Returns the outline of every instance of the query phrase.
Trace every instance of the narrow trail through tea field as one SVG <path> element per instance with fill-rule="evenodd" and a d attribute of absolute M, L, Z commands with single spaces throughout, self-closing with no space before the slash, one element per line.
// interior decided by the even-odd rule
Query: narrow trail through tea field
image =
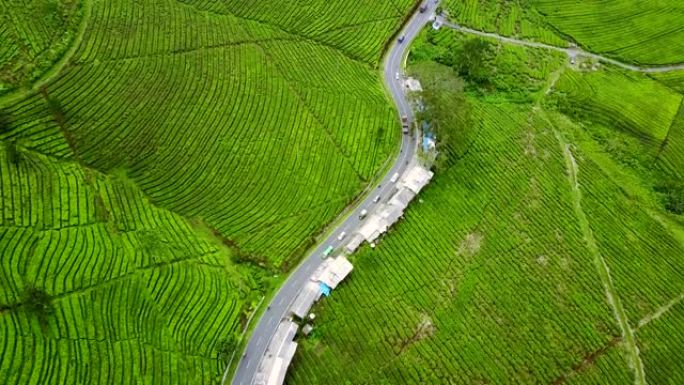
<path fill-rule="evenodd" d="M 67 65 L 81 43 L 88 25 L 92 12 L 92 0 L 83 0 L 83 14 L 74 38 L 69 47 L 62 57 L 51 67 L 46 71 L 34 82 L 28 86 L 18 88 L 0 97 L 0 106 L 4 105 L 23 98 L 29 94 L 38 90 L 60 74 L 63 68 Z"/>
<path fill-rule="evenodd" d="M 570 146 L 562 137 L 560 133 L 554 131 L 564 155 L 568 176 L 572 189 L 572 195 L 574 210 L 579 222 L 582 233 L 588 249 L 591 253 L 593 257 L 602 283 L 605 289 L 607 300 L 613 311 L 617 322 L 620 328 L 627 352 L 629 365 L 634 372 L 635 380 L 635 384 L 640 385 L 646 384 L 643 364 L 639 355 L 639 350 L 636 344 L 634 332 L 627 319 L 624 308 L 617 294 L 610 275 L 610 270 L 605 260 L 601 254 L 595 239 L 588 220 L 582 208 L 581 202 L 582 196 L 578 179 L 578 165 L 571 151 Z"/>
<path fill-rule="evenodd" d="M 682 70 L 684 70 L 684 63 L 658 66 L 639 66 L 622 62 L 620 61 L 587 51 L 575 46 L 561 47 L 539 42 L 518 39 L 500 35 L 495 33 L 487 32 L 466 27 L 444 20 L 446 19 L 439 18 L 443 25 L 460 32 L 498 40 L 505 43 L 535 48 L 551 50 L 563 53 L 572 58 L 586 57 L 614 65 L 627 70 L 644 73 L 661 73 Z"/>

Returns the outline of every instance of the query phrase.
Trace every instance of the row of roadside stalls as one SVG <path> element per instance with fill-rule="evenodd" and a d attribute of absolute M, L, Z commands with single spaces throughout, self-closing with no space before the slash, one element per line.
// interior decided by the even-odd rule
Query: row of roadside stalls
<path fill-rule="evenodd" d="M 298 344 L 294 341 L 299 325 L 291 319 L 283 319 L 279 325 L 273 338 L 269 344 L 266 353 L 261 362 L 254 383 L 256 385 L 281 385 L 284 381 L 287 370 L 296 350 Z M 352 265 L 343 255 L 338 257 L 326 259 L 313 274 L 293 303 L 290 308 L 290 313 L 299 319 L 304 320 L 313 304 L 320 299 L 323 295 L 327 296 L 353 269 Z"/>
<path fill-rule="evenodd" d="M 397 185 L 397 190 L 387 202 L 379 205 L 378 209 L 368 217 L 363 226 L 352 236 L 345 249 L 349 253 L 354 252 L 364 240 L 371 243 L 388 230 L 390 226 L 399 220 L 410 202 L 426 186 L 433 176 L 432 172 L 414 162 Z M 294 341 L 299 325 L 289 318 L 281 321 L 273 337 L 261 362 L 253 385 L 281 385 L 284 381 L 288 367 L 295 353 L 298 344 Z M 323 296 L 327 296 L 353 269 L 352 264 L 343 256 L 326 259 L 313 274 L 290 307 L 290 313 L 299 319 L 305 320 L 312 306 Z"/>
<path fill-rule="evenodd" d="M 352 254 L 362 244 L 364 240 L 372 244 L 379 237 L 383 234 L 396 222 L 401 218 L 410 201 L 428 184 L 434 173 L 414 162 L 412 166 L 405 172 L 403 177 L 397 185 L 397 190 L 392 196 L 386 204 L 380 204 L 376 212 L 368 217 L 364 224 L 351 238 L 345 247 L 345 251 Z"/>

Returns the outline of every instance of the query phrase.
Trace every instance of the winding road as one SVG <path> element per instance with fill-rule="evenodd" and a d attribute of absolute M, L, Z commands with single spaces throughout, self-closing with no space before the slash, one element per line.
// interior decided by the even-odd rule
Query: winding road
<path fill-rule="evenodd" d="M 358 219 L 360 212 L 365 209 L 369 211 L 376 204 L 372 200 L 380 194 L 382 201 L 386 201 L 392 192 L 393 184 L 390 180 L 395 173 L 403 173 L 414 154 L 417 145 L 415 136 L 402 134 L 400 152 L 393 165 L 377 186 L 359 204 L 348 217 L 296 267 L 272 299 L 267 310 L 261 316 L 243 353 L 232 381 L 232 385 L 248 385 L 252 384 L 262 357 L 281 320 L 289 316 L 289 307 L 316 269 L 323 261 L 321 256 L 326 247 L 331 245 L 338 251 L 349 239 L 337 240 L 341 232 L 349 234 L 360 227 L 362 221 Z M 405 25 L 399 36 L 406 36 L 401 44 L 395 40 L 384 59 L 383 79 L 396 105 L 399 115 L 406 114 L 413 123 L 413 113 L 403 91 L 402 79 L 397 79 L 396 74 L 401 72 L 404 57 L 411 42 L 429 21 L 438 2 L 430 0 L 428 10 L 422 13 L 416 11 Z"/>

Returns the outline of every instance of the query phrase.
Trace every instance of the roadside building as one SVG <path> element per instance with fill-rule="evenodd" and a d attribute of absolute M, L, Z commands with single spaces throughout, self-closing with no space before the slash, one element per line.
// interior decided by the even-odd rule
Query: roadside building
<path fill-rule="evenodd" d="M 408 90 L 412 92 L 422 92 L 422 87 L 420 83 L 417 79 L 410 77 L 408 77 L 405 81 L 405 85 Z"/>
<path fill-rule="evenodd" d="M 293 341 L 297 331 L 298 325 L 290 320 L 283 320 L 279 325 L 267 349 L 267 351 L 260 365 L 254 381 L 254 385 L 281 385 L 284 381 L 287 369 L 295 353 L 297 347 L 297 343 Z"/>
<path fill-rule="evenodd" d="M 396 223 L 403 214 L 403 210 L 401 207 L 389 204 L 381 210 L 379 214 L 385 221 L 388 225 L 388 227 Z"/>
<path fill-rule="evenodd" d="M 300 319 L 304 319 L 312 306 L 316 301 L 320 298 L 321 294 L 319 287 L 315 282 L 309 280 L 304 286 L 290 308 L 291 313 Z"/>
<path fill-rule="evenodd" d="M 410 189 L 413 193 L 418 194 L 423 187 L 428 184 L 434 174 L 434 173 L 418 165 L 414 165 L 411 169 L 406 172 L 400 183 L 404 187 Z"/>
<path fill-rule="evenodd" d="M 397 193 L 394 194 L 388 203 L 391 205 L 398 207 L 404 210 L 407 208 L 411 200 L 415 197 L 415 193 L 409 189 L 405 187 L 399 189 Z"/>
<path fill-rule="evenodd" d="M 312 278 L 313 279 L 323 284 L 331 289 L 335 289 L 340 282 L 353 270 L 353 265 L 343 256 L 339 256 L 335 258 L 327 260 L 317 269 Z"/>
<path fill-rule="evenodd" d="M 360 234 L 354 234 L 346 245 L 345 247 L 345 251 L 349 253 L 352 253 L 358 249 L 358 248 L 364 240 L 364 237 Z"/>
<path fill-rule="evenodd" d="M 388 227 L 388 223 L 381 217 L 377 215 L 371 215 L 368 219 L 364 225 L 359 229 L 358 233 L 367 241 L 372 242 L 376 239 L 383 233 L 387 231 Z"/>

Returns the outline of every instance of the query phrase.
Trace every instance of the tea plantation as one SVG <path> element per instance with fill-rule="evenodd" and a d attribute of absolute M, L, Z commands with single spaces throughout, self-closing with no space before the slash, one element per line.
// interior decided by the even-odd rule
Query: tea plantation
<path fill-rule="evenodd" d="M 0 4 L 0 206 L 0 381 L 4 384 L 217 384 L 250 315 L 312 244 L 315 236 L 381 171 L 396 148 L 400 134 L 396 114 L 384 92 L 377 70 L 383 47 L 410 11 L 410 1 L 311 2 L 166 0 L 123 1 L 83 0 L 37 0 L 29 2 L 7 1 Z"/>
<path fill-rule="evenodd" d="M 684 31 L 681 26 L 684 16 L 684 3 L 675 0 L 635 2 L 628 0 L 529 0 L 513 1 L 491 0 L 450 0 L 445 2 L 445 7 L 449 12 L 452 19 L 467 26 L 508 36 L 515 36 L 563 46 L 570 42 L 578 44 L 589 51 L 603 54 L 623 61 L 647 65 L 660 65 L 684 62 Z"/>
<path fill-rule="evenodd" d="M 684 98 L 676 73 L 656 77 L 583 62 L 572 65 L 565 54 L 480 41 L 450 30 L 426 31 L 412 49 L 410 70 L 423 81 L 425 98 L 465 112 L 455 121 L 451 115 L 432 115 L 432 125 L 452 130 L 442 133 L 437 175 L 397 227 L 373 249 L 366 248 L 352 258 L 356 268 L 349 280 L 316 309 L 316 329 L 302 341 L 287 381 L 292 384 L 533 384 L 672 384 L 684 382 L 682 318 L 684 314 L 684 149 Z M 433 96 L 444 91 L 432 87 L 435 71 L 462 87 L 450 99 Z"/>

